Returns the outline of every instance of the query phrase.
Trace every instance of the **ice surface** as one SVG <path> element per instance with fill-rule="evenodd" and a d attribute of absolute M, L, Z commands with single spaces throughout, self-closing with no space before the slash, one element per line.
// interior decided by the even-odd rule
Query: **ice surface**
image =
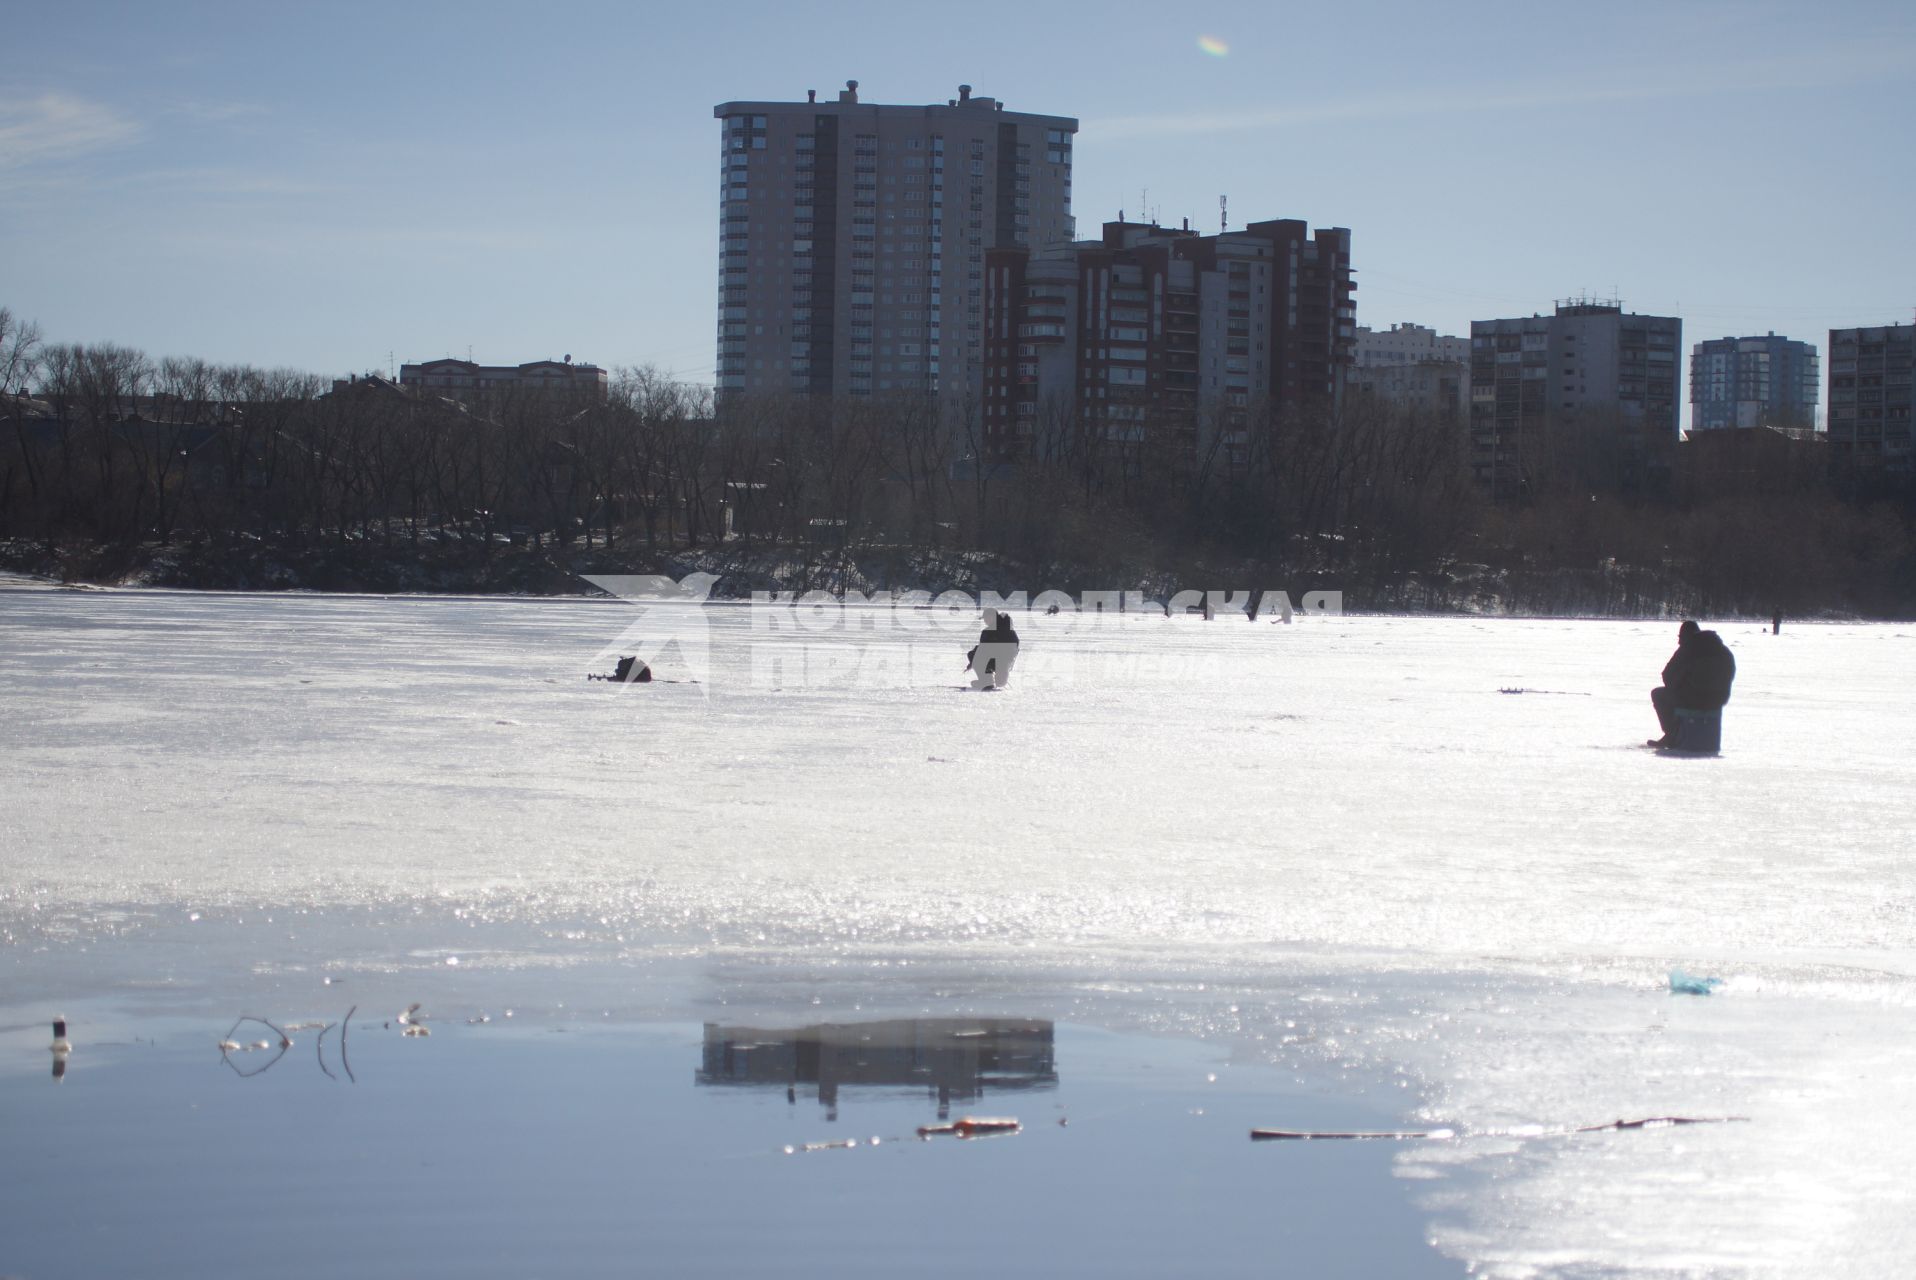
<path fill-rule="evenodd" d="M 611 953 L 644 967 L 690 958 L 738 1004 L 774 1003 L 796 987 L 853 1003 L 917 1006 L 950 991 L 1043 994 L 1081 1020 L 1188 1031 L 1274 1063 L 1310 1055 L 1371 1079 L 1401 1079 L 1417 1121 L 1474 1129 L 1683 1113 L 1750 1115 L 1749 1125 L 1426 1146 L 1400 1153 L 1440 1248 L 1488 1275 L 1901 1275 L 1916 1252 L 1916 1165 L 1903 1138 L 1916 1123 L 1916 872 L 1911 869 L 1916 635 L 1904 625 L 1717 624 L 1739 660 L 1720 759 L 1663 759 L 1639 745 L 1657 729 L 1646 695 L 1676 640 L 1672 623 L 1300 617 L 1296 623 L 1019 616 L 1025 647 L 1011 689 L 988 696 L 956 691 L 973 631 L 896 630 L 896 614 L 860 615 L 859 630 L 808 631 L 750 609 L 713 607 L 643 625 L 710 641 L 704 684 L 587 684 L 636 617 L 628 602 L 230 596 L 0 589 L 0 925 L 17 991 L 48 994 L 60 969 L 138 953 L 180 966 L 201 935 L 257 967 L 440 967 L 457 953 L 461 976 Z M 1708 1001 L 1670 994 L 1673 967 L 1727 979 Z"/>

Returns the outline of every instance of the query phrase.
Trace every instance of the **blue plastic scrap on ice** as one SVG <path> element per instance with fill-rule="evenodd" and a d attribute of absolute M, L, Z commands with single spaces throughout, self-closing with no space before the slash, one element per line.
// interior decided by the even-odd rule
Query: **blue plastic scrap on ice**
<path fill-rule="evenodd" d="M 1673 994 L 1710 995 L 1716 987 L 1722 985 L 1723 980 L 1715 977 L 1695 977 L 1680 970 L 1672 970 L 1669 975 L 1669 987 Z"/>

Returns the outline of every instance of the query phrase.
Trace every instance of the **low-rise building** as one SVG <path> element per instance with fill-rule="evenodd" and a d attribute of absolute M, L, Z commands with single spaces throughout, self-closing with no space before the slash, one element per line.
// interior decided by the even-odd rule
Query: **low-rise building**
<path fill-rule="evenodd" d="M 1807 427 L 1712 427 L 1688 432 L 1676 453 L 1675 479 L 1677 492 L 1689 502 L 1737 496 L 1773 497 L 1813 491 L 1827 479 L 1827 436 Z"/>
<path fill-rule="evenodd" d="M 488 366 L 449 357 L 400 366 L 399 385 L 408 389 L 464 401 L 487 395 L 538 393 L 587 396 L 603 402 L 607 395 L 608 379 L 605 369 L 588 363 L 574 364 L 568 354 L 563 361 L 543 360 L 512 366 Z"/>

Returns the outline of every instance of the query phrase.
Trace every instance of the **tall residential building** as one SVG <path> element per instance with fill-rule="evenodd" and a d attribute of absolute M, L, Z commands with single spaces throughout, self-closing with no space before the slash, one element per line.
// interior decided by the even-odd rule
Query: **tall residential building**
<path fill-rule="evenodd" d="M 1433 329 L 1412 323 L 1401 323 L 1379 332 L 1360 325 L 1356 330 L 1356 366 L 1350 378 L 1354 389 L 1388 403 L 1423 412 L 1441 414 L 1461 423 L 1468 413 L 1471 339 L 1437 334 Z"/>
<path fill-rule="evenodd" d="M 1626 483 L 1665 445 L 1678 440 L 1680 318 L 1625 314 L 1619 302 L 1576 299 L 1557 303 L 1554 315 L 1478 321 L 1472 323 L 1471 386 L 1472 465 L 1476 478 L 1499 496 L 1519 496 L 1536 484 L 1578 428 L 1604 434 L 1625 471 Z"/>
<path fill-rule="evenodd" d="M 1895 470 L 1909 470 L 1912 460 L 1912 383 L 1916 376 L 1916 326 L 1895 325 L 1831 330 L 1829 334 L 1830 388 L 1827 428 L 1830 444 L 1860 459 L 1879 460 Z"/>
<path fill-rule="evenodd" d="M 987 443 L 994 456 L 1009 458 L 1044 452 L 1048 433 L 1096 423 L 1105 442 L 1214 449 L 1227 461 L 1242 459 L 1253 415 L 1338 411 L 1352 364 L 1355 332 L 1348 229 L 1311 229 L 1299 220 L 1271 220 L 1213 236 L 1149 223 L 1106 222 L 1101 239 L 1036 250 L 1010 249 L 990 254 L 986 294 L 987 340 L 983 404 Z"/>
<path fill-rule="evenodd" d="M 1700 342 L 1693 347 L 1690 376 L 1692 431 L 1769 426 L 1790 429 L 1814 428 L 1819 386 L 1817 347 L 1771 334 L 1760 337 L 1730 337 Z"/>
<path fill-rule="evenodd" d="M 1122 222 L 1105 224 L 1103 239 L 1036 250 L 1002 249 L 987 255 L 985 367 L 981 408 L 985 451 L 994 460 L 1034 457 L 1044 461 L 1080 437 L 1080 424 L 1098 422 L 1106 442 L 1125 447 L 1144 445 L 1147 434 L 1187 438 L 1194 422 L 1199 390 L 1199 286 L 1196 262 L 1173 253 L 1173 242 L 1196 234 Z M 1268 247 L 1250 249 L 1268 260 Z M 1268 261 L 1261 279 L 1268 288 Z"/>
<path fill-rule="evenodd" d="M 974 394 L 982 376 L 984 254 L 997 247 L 1038 246 L 1071 239 L 1070 188 L 1075 119 L 1013 112 L 963 85 L 955 99 L 927 106 L 860 104 L 855 80 L 830 101 L 724 102 L 713 110 L 722 123 L 717 387 L 720 393 L 863 395 L 890 392 Z"/>

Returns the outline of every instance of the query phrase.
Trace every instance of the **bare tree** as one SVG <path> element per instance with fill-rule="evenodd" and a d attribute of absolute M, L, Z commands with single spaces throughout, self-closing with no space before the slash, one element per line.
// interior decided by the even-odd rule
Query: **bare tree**
<path fill-rule="evenodd" d="M 0 528 L 9 528 L 14 523 L 16 470 L 24 482 L 27 503 L 38 508 L 41 488 L 35 450 L 28 438 L 28 391 L 39 369 L 43 337 L 37 324 L 17 319 L 9 309 L 0 306 L 0 409 L 4 409 L 12 430 L 14 451 L 10 454 L 5 472 L 0 474 Z"/>

